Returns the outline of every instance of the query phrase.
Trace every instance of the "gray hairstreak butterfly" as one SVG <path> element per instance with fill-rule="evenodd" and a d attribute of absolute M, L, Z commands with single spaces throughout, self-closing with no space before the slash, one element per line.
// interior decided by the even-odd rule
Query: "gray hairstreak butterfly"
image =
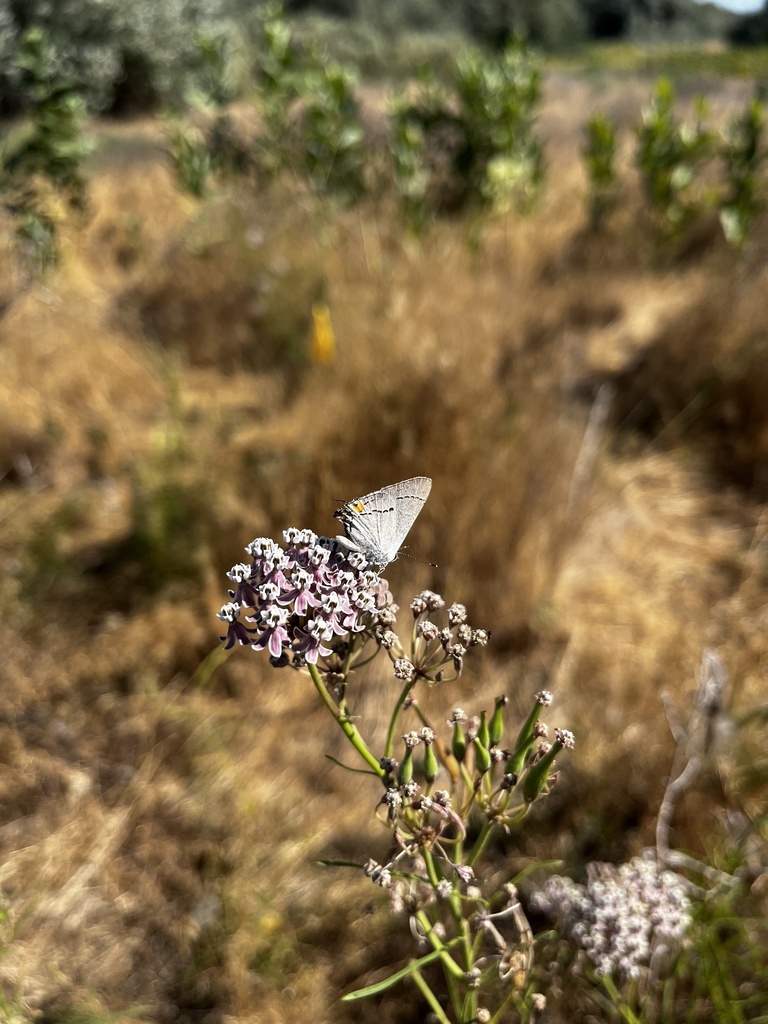
<path fill-rule="evenodd" d="M 424 505 L 431 489 L 432 481 L 429 477 L 418 476 L 385 487 L 345 503 L 335 514 L 343 526 L 347 538 L 338 538 L 348 549 L 359 551 L 369 562 L 378 568 L 383 568 L 397 558 L 401 545 Z"/>

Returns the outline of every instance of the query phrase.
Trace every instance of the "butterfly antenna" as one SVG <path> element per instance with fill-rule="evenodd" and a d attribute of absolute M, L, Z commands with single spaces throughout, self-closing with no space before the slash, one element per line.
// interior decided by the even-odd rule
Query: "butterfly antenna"
<path fill-rule="evenodd" d="M 403 556 L 408 558 L 413 561 L 435 568 L 439 567 L 439 563 L 434 563 L 417 557 L 410 554 L 405 548 L 401 548 L 397 556 Z"/>

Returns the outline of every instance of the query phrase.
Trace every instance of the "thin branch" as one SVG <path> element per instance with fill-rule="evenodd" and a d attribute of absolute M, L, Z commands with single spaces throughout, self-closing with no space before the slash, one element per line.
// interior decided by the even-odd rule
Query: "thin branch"
<path fill-rule="evenodd" d="M 659 810 L 656 827 L 656 847 L 658 862 L 661 866 L 670 863 L 671 854 L 669 842 L 671 823 L 678 800 L 699 773 L 703 762 L 712 752 L 718 719 L 723 710 L 725 690 L 728 682 L 728 676 L 719 654 L 711 648 L 705 648 L 702 652 L 701 662 L 697 674 L 698 685 L 690 718 L 684 726 L 677 717 L 668 695 L 664 694 L 660 696 L 676 746 L 672 761 L 672 769 Z M 686 762 L 682 770 L 677 769 L 682 761 Z"/>
<path fill-rule="evenodd" d="M 593 403 L 572 474 L 566 508 L 566 515 L 570 516 L 579 502 L 590 476 L 599 451 L 601 440 L 615 392 L 615 385 L 604 382 L 600 387 Z"/>

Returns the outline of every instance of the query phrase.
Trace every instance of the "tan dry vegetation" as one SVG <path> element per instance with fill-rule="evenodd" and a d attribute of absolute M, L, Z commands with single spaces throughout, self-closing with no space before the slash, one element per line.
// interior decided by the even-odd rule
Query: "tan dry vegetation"
<path fill-rule="evenodd" d="M 504 691 L 522 716 L 542 684 L 557 691 L 552 721 L 575 728 L 578 745 L 537 819 L 498 849 L 511 873 L 538 857 L 625 857 L 649 843 L 672 747 L 658 697 L 666 689 L 685 715 L 702 647 L 716 646 L 731 674 L 736 716 L 761 702 L 765 657 L 765 411 L 762 405 L 766 223 L 741 257 L 715 242 L 660 269 L 631 188 L 613 229 L 600 240 L 586 235 L 578 133 L 553 128 L 577 102 L 558 78 L 543 119 L 555 134 L 550 184 L 534 217 L 493 224 L 474 253 L 461 221 L 438 223 L 420 245 L 402 235 L 386 199 L 332 217 L 294 185 L 259 193 L 242 186 L 198 206 L 178 195 L 151 124 L 115 128 L 95 167 L 87 222 L 67 235 L 62 266 L 45 284 L 18 291 L 2 322 L 0 444 L 5 683 L 0 708 L 3 768 L 0 885 L 12 912 L 0 959 L 5 1002 L 62 1022 L 74 1008 L 96 1015 L 134 1010 L 146 1021 L 420 1021 L 412 992 L 396 1004 L 341 1006 L 338 996 L 402 961 L 406 947 L 384 914 L 365 914 L 375 895 L 365 881 L 313 866 L 322 855 L 361 861 L 382 851 L 371 812 L 377 794 L 322 758 L 346 754 L 302 677 L 275 673 L 252 651 L 212 658 L 227 569 L 250 539 L 294 524 L 332 533 L 338 500 L 418 472 L 434 477 L 432 496 L 409 539 L 410 551 L 440 568 L 400 558 L 388 574 L 401 605 L 425 585 L 469 606 L 472 622 L 494 631 L 489 655 L 468 667 L 459 690 L 423 698 L 435 721 L 457 703 L 474 713 Z M 742 785 L 757 738 L 737 733 L 719 765 L 681 808 L 679 842 L 697 850 L 718 833 L 720 808 L 764 803 L 764 778 Z M 322 295 L 331 306 L 339 353 L 333 366 L 310 366 L 302 354 L 312 301 Z M 391 680 L 380 669 L 361 682 L 354 708 L 380 725 Z"/>

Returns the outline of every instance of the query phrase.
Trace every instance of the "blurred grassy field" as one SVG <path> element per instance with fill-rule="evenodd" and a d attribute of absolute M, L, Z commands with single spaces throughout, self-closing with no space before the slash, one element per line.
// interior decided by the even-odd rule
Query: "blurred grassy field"
<path fill-rule="evenodd" d="M 763 81 L 768 77 L 768 48 L 763 46 L 745 47 L 732 47 L 718 42 L 689 45 L 662 43 L 654 45 L 624 42 L 590 44 L 570 54 L 550 57 L 547 63 L 551 68 L 576 73 L 604 72 L 633 74 L 668 75 L 678 78 L 689 76 L 715 77 L 720 76 L 746 77 Z"/>
<path fill-rule="evenodd" d="M 452 692 L 426 696 L 429 713 L 507 693 L 522 715 L 542 685 L 557 694 L 551 722 L 574 729 L 578 745 L 544 809 L 497 850 L 510 872 L 555 857 L 577 872 L 588 859 L 624 859 L 650 843 L 674 744 L 658 698 L 663 690 L 686 717 L 703 647 L 717 648 L 730 676 L 727 736 L 674 823 L 677 845 L 717 861 L 728 850 L 727 815 L 764 813 L 767 767 L 761 723 L 766 657 L 766 573 L 768 221 L 763 213 L 743 252 L 729 251 L 714 224 L 660 263 L 649 235 L 625 146 L 626 191 L 611 226 L 599 237 L 586 230 L 586 182 L 579 152 L 585 111 L 604 105 L 631 123 L 647 84 L 630 76 L 600 86 L 561 72 L 549 78 L 541 123 L 548 144 L 549 182 L 533 216 L 492 221 L 477 248 L 461 218 L 436 223 L 419 243 L 404 233 L 386 194 L 344 212 L 325 206 L 289 179 L 263 191 L 235 184 L 199 203 L 180 194 L 155 121 L 104 124 L 93 164 L 87 216 L 64 226 L 62 264 L 43 283 L 27 280 L 5 246 L 0 387 L 0 606 L 6 680 L 0 700 L 1 776 L 0 887 L 9 909 L 0 938 L 0 971 L 7 1019 L 25 1021 L 387 1022 L 423 1020 L 414 991 L 391 1004 L 340 1004 L 339 997 L 402 962 L 402 939 L 365 881 L 315 867 L 318 857 L 376 857 L 383 839 L 359 811 L 378 796 L 322 759 L 344 753 L 303 677 L 275 675 L 253 651 L 213 657 L 228 569 L 251 538 L 295 525 L 333 535 L 338 501 L 417 473 L 433 477 L 433 492 L 409 539 L 409 551 L 387 573 L 400 605 L 425 586 L 468 605 L 472 622 L 494 633 L 487 655 Z M 336 337 L 336 361 L 318 366 L 307 355 L 312 303 L 328 303 Z M 375 673 L 360 680 L 354 707 L 377 720 L 393 680 Z M 743 94 L 728 83 L 709 82 L 715 113 L 727 114 Z M 750 904 L 757 917 L 765 911 L 764 886 Z M 552 1020 L 576 1019 L 554 1004 Z"/>

